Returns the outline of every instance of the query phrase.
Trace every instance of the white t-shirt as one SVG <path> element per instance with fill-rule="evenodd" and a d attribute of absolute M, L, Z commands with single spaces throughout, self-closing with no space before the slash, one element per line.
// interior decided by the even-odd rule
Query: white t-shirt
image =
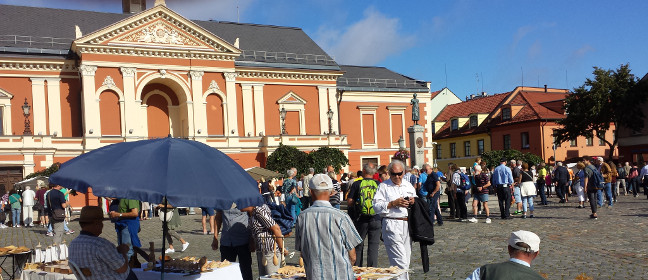
<path fill-rule="evenodd" d="M 23 206 L 33 206 L 35 203 L 34 199 L 35 197 L 35 192 L 31 190 L 24 190 L 22 194 Z"/>

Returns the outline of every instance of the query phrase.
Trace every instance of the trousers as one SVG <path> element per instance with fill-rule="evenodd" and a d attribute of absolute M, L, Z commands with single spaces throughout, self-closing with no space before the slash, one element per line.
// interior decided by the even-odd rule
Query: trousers
<path fill-rule="evenodd" d="M 409 233 L 408 221 L 389 219 L 384 218 L 382 224 L 382 234 L 389 261 L 390 266 L 397 266 L 402 269 L 409 269 L 411 254 L 411 239 Z M 397 278 L 406 280 L 410 278 L 407 272 Z"/>
<path fill-rule="evenodd" d="M 231 262 L 236 262 L 237 258 L 240 265 L 240 270 L 244 280 L 252 280 L 253 278 L 252 270 L 251 266 L 252 264 L 252 260 L 251 253 L 249 248 L 249 244 L 238 246 L 220 246 L 221 257 L 221 261 L 227 260 Z"/>
<path fill-rule="evenodd" d="M 429 206 L 430 208 L 429 213 L 431 218 L 434 219 L 436 216 L 436 220 L 439 225 L 443 225 L 443 220 L 440 209 L 439 208 L 438 201 L 440 197 L 440 192 L 436 192 L 433 196 L 429 198 Z"/>
<path fill-rule="evenodd" d="M 496 189 L 501 218 L 506 218 L 510 217 L 511 192 L 510 189 L 507 184 L 499 184 L 501 185 L 496 185 Z"/>
<path fill-rule="evenodd" d="M 29 206 L 23 206 L 23 222 L 25 226 L 29 226 L 33 225 L 34 220 L 33 209 L 33 205 Z"/>
<path fill-rule="evenodd" d="M 362 217 L 354 224 L 359 234 L 363 241 L 355 247 L 356 257 L 355 266 L 363 266 L 364 242 L 366 240 L 368 245 L 367 256 L 367 267 L 378 267 L 378 255 L 381 233 L 381 219 L 377 216 L 372 217 Z"/>
<path fill-rule="evenodd" d="M 467 219 L 466 195 L 464 191 L 461 191 L 456 193 L 456 197 L 455 206 L 456 207 L 455 212 L 457 216 L 458 214 L 460 219 Z"/>

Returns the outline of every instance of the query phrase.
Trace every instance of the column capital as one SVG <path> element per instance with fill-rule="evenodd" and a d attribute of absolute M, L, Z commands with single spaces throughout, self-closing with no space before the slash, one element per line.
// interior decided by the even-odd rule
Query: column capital
<path fill-rule="evenodd" d="M 46 79 L 44 78 L 30 78 L 30 80 L 32 83 L 32 85 L 44 85 L 44 83 Z"/>
<path fill-rule="evenodd" d="M 193 80 L 197 81 L 202 80 L 203 74 L 204 76 L 204 71 L 197 71 L 193 70 L 189 72 L 189 73 L 192 79 Z"/>
<path fill-rule="evenodd" d="M 59 78 L 46 78 L 45 80 L 49 83 L 57 83 L 61 81 L 61 79 Z"/>
<path fill-rule="evenodd" d="M 136 68 L 132 67 L 120 67 L 120 70 L 124 78 L 125 77 L 133 77 L 135 76 Z"/>
<path fill-rule="evenodd" d="M 228 72 L 224 73 L 227 82 L 233 82 L 237 79 L 235 78 L 239 75 L 235 72 Z"/>
<path fill-rule="evenodd" d="M 82 65 L 78 68 L 80 69 L 83 76 L 94 76 L 97 69 L 97 66 L 91 65 Z"/>

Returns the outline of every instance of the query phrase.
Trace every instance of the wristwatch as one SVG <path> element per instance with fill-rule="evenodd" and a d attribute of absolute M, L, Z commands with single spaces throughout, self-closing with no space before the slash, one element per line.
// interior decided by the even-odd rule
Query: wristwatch
<path fill-rule="evenodd" d="M 120 212 L 119 217 L 122 217 L 123 213 L 121 213 Z"/>

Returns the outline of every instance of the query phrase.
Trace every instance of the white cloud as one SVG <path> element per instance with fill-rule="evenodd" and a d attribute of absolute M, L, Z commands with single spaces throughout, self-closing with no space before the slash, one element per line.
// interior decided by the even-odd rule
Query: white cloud
<path fill-rule="evenodd" d="M 343 64 L 366 65 L 374 65 L 382 61 L 388 57 L 399 53 L 408 48 L 412 47 L 415 42 L 415 36 L 406 34 L 400 28 L 400 23 L 398 18 L 391 18 L 381 13 L 373 8 L 368 8 L 364 13 L 364 17 L 360 20 L 347 27 L 342 30 L 335 30 L 324 27 L 320 27 L 315 40 L 330 54 L 335 57 L 336 62 Z"/>

